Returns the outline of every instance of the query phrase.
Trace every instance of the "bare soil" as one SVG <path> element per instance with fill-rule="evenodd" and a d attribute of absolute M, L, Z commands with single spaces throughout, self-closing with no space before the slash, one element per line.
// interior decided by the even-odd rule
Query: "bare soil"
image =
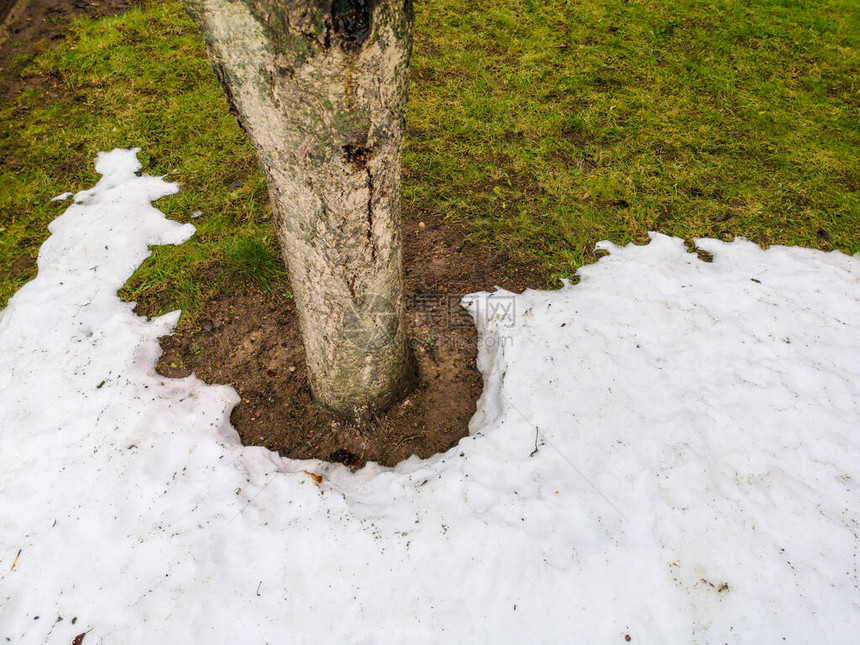
<path fill-rule="evenodd" d="M 291 302 L 276 301 L 256 288 L 225 294 L 201 306 L 196 322 L 180 321 L 176 334 L 162 339 L 163 355 L 156 369 L 166 376 L 183 377 L 193 373 L 208 383 L 230 383 L 242 397 L 230 419 L 246 445 L 261 445 L 292 458 L 316 458 L 361 468 L 368 460 L 391 466 L 414 454 L 424 458 L 449 449 L 468 433 L 468 424 L 482 390 L 482 378 L 476 367 L 477 339 L 473 321 L 459 305 L 460 296 L 479 290 L 492 290 L 496 285 L 518 292 L 544 277 L 528 267 L 513 265 L 489 247 L 464 241 L 466 232 L 454 224 L 408 214 L 404 220 L 408 336 L 418 365 L 419 384 L 403 402 L 361 427 L 335 417 L 314 403 L 308 383 L 296 313 Z M 145 314 L 145 302 L 137 308 Z"/>

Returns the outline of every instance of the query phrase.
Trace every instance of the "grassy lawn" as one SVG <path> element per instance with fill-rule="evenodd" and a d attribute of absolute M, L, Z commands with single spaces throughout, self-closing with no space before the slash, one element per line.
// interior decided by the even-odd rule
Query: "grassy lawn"
<path fill-rule="evenodd" d="M 854 0 L 661 0 L 469 0 L 416 0 L 416 42 L 413 61 L 409 126 L 404 162 L 404 207 L 409 211 L 458 221 L 477 239 L 543 268 L 546 286 L 594 259 L 593 244 L 603 238 L 619 243 L 646 241 L 650 229 L 686 238 L 743 236 L 764 246 L 779 243 L 860 253 L 860 5 Z M 180 182 L 186 190 L 157 204 L 172 218 L 195 223 L 199 233 L 182 247 L 159 247 L 123 290 L 127 299 L 146 298 L 162 311 L 182 308 L 191 315 L 202 298 L 251 278 L 276 297 L 288 296 L 264 184 L 249 143 L 229 113 L 194 29 L 175 0 L 155 0 L 116 18 L 77 21 L 67 39 L 44 42 L 37 53 L 13 58 L 5 70 L 22 83 L 23 92 L 0 106 L 0 305 L 35 273 L 35 256 L 51 222 L 69 203 L 48 201 L 61 191 L 85 189 L 97 179 L 91 164 L 97 151 L 140 145 L 146 171 Z"/>

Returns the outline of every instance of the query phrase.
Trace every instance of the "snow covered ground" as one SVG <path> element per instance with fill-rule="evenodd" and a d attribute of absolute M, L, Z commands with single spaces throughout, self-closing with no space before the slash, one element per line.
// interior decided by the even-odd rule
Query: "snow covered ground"
<path fill-rule="evenodd" d="M 580 271 L 581 283 L 552 292 L 478 294 L 468 301 L 482 335 L 479 361 L 486 383 L 470 436 L 445 455 L 388 469 L 370 466 L 354 474 L 339 465 L 284 460 L 264 449 L 242 447 L 228 420 L 235 392 L 190 378 L 169 380 L 154 373 L 159 336 L 172 330 L 177 313 L 147 323 L 115 294 L 148 253 L 147 244 L 181 244 L 195 229 L 168 221 L 150 202 L 177 189 L 159 178 L 138 177 L 135 151 L 116 150 L 98 157 L 99 184 L 76 195 L 40 251 L 38 277 L 15 294 L 0 320 L 0 643 L 68 643 L 85 632 L 84 643 L 485 642 L 632 643 L 850 643 L 860 636 L 860 258 L 779 246 L 766 251 L 746 242 L 698 241 L 715 259 L 703 263 L 678 240 L 655 234 L 649 246 L 604 247 L 611 255 Z M 304 470 L 324 476 L 319 487 Z"/>

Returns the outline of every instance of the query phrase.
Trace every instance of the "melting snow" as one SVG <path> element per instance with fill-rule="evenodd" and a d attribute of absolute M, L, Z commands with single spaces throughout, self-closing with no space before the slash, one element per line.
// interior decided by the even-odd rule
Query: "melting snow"
<path fill-rule="evenodd" d="M 610 642 L 665 643 L 855 642 L 860 629 L 860 259 L 833 252 L 698 240 L 715 261 L 703 263 L 678 240 L 655 234 L 649 246 L 602 246 L 610 255 L 579 271 L 580 283 L 554 292 L 476 294 L 466 300 L 481 334 L 479 364 L 486 382 L 469 437 L 444 455 L 387 469 L 372 465 L 354 474 L 339 465 L 285 460 L 262 448 L 242 447 L 228 419 L 237 397 L 232 388 L 206 385 L 193 377 L 171 381 L 154 373 L 159 336 L 171 332 L 179 312 L 149 321 L 134 315 L 115 293 L 148 254 L 148 244 L 181 244 L 195 229 L 166 220 L 150 203 L 177 187 L 155 177 L 137 177 L 136 150 L 116 150 L 96 160 L 101 179 L 51 225 L 51 236 L 40 251 L 38 277 L 13 296 L 0 319 L 0 641 L 67 644 L 86 631 L 85 643 L 324 642 Z M 304 470 L 325 476 L 319 487 Z"/>

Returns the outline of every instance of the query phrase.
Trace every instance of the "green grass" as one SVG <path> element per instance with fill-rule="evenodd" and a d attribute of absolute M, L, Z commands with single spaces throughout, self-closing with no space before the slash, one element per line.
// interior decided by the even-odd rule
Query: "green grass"
<path fill-rule="evenodd" d="M 278 249 L 271 243 L 264 239 L 251 239 L 240 235 L 230 240 L 226 248 L 226 255 L 228 262 L 234 273 L 240 280 L 252 282 L 265 292 L 272 294 L 283 282 L 286 277 L 286 272 L 281 261 Z"/>
<path fill-rule="evenodd" d="M 561 277 L 593 258 L 593 243 L 605 237 L 617 243 L 645 240 L 646 231 L 657 230 L 682 237 L 742 235 L 762 245 L 778 243 L 860 252 L 860 6 L 854 1 L 639 1 L 603 0 L 572 2 L 422 0 L 417 22 L 410 138 L 406 158 L 408 199 L 422 208 L 469 222 L 477 237 L 490 240 L 516 254 L 541 257 L 548 272 Z"/>
<path fill-rule="evenodd" d="M 173 219 L 193 222 L 198 233 L 183 246 L 155 246 L 153 256 L 140 268 L 122 292 L 125 299 L 151 301 L 150 314 L 178 308 L 191 312 L 204 297 L 251 279 L 271 293 L 287 290 L 282 263 L 272 250 L 276 244 L 264 178 L 258 168 L 252 147 L 228 110 L 219 85 L 214 80 L 199 37 L 177 2 L 156 2 L 114 18 L 76 21 L 73 34 L 62 43 L 45 45 L 37 55 L 12 61 L 18 76 L 33 87 L 0 109 L 0 153 L 5 157 L 0 176 L 0 212 L 4 229 L 0 246 L 0 307 L 33 272 L 38 245 L 48 236 L 47 226 L 69 203 L 48 201 L 61 191 L 86 189 L 98 179 L 92 168 L 96 152 L 117 147 L 141 147 L 145 173 L 162 175 L 184 186 L 182 193 L 159 201 L 157 206 Z"/>
<path fill-rule="evenodd" d="M 595 241 L 643 242 L 649 229 L 683 237 L 741 235 L 765 246 L 776 243 L 860 253 L 860 6 L 853 0 L 662 0 L 492 0 L 418 0 L 409 125 L 404 161 L 404 207 L 412 212 L 427 212 L 465 224 L 472 237 L 544 268 L 547 285 L 593 259 Z M 273 294 L 286 291 L 264 184 L 249 144 L 231 116 L 205 59 L 199 38 L 176 1 L 160 0 L 115 18 L 78 21 L 66 41 L 49 41 L 34 54 L 18 57 L 7 67 L 32 87 L 0 108 L 0 307 L 33 272 L 33 260 L 50 222 L 65 206 L 48 200 L 59 192 L 89 187 L 97 178 L 91 170 L 96 151 L 140 145 L 147 171 L 183 183 L 187 190 L 157 203 L 171 218 L 195 223 L 199 234 L 181 247 L 159 247 L 125 287 L 123 297 L 151 301 L 158 312 L 180 307 L 189 312 L 208 295 L 250 279 Z"/>

